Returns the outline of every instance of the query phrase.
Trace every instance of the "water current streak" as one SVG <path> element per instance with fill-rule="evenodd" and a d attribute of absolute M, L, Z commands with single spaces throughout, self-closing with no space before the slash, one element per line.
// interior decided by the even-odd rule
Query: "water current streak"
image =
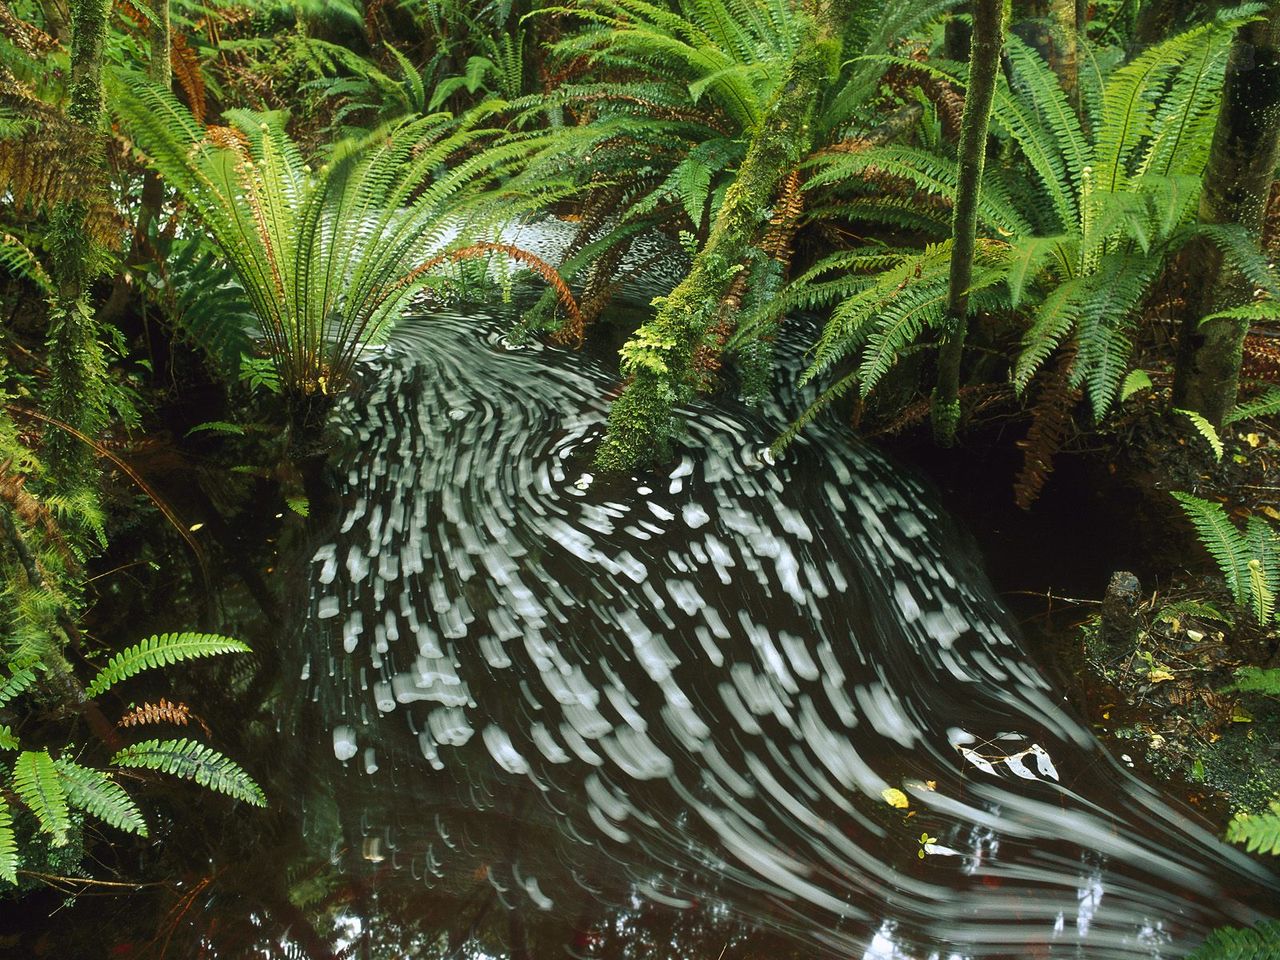
<path fill-rule="evenodd" d="M 611 903 L 617 917 L 657 909 L 738 920 L 776 932 L 812 955 L 838 957 L 1178 957 L 1218 923 L 1250 921 L 1263 873 L 1204 833 L 1107 757 L 1019 648 L 963 537 L 956 535 L 922 486 L 873 452 L 816 429 L 776 465 L 758 457 L 789 411 L 700 404 L 689 417 L 688 452 L 656 475 L 604 480 L 589 465 L 610 399 L 612 375 L 587 357 L 568 352 L 507 349 L 493 319 L 439 316 L 408 323 L 384 355 L 364 366 L 365 391 L 345 402 L 338 419 L 354 440 L 337 469 L 343 507 L 338 527 L 315 552 L 303 671 L 333 740 L 332 774 L 357 781 L 343 798 L 347 822 L 360 824 L 362 856 L 406 882 L 462 891 L 481 877 L 504 907 L 563 920 Z M 592 937 L 577 936 L 572 952 L 593 956 Z M 909 808 L 890 806 L 888 790 L 902 790 Z"/>

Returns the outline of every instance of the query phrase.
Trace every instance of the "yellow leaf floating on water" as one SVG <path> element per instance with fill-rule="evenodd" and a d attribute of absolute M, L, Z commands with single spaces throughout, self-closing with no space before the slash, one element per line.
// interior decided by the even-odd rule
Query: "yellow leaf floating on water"
<path fill-rule="evenodd" d="M 902 791 L 896 788 L 889 787 L 882 790 L 882 798 L 890 805 L 895 808 L 904 809 L 909 806 L 909 800 L 906 794 Z"/>
<path fill-rule="evenodd" d="M 1174 680 L 1174 674 L 1163 666 L 1152 669 L 1148 675 L 1149 682 L 1156 683 Z"/>

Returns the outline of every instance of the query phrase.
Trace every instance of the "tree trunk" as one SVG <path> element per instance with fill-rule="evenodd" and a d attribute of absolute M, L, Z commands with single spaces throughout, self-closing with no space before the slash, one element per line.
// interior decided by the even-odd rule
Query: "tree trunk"
<path fill-rule="evenodd" d="M 149 168 L 144 173 L 138 216 L 127 258 L 115 278 L 110 295 L 97 314 L 102 324 L 116 323 L 123 313 L 131 298 L 132 271 L 146 260 L 147 239 L 153 223 L 158 219 L 164 198 L 163 182 L 155 171 Z M 149 25 L 149 49 L 148 76 L 153 83 L 168 91 L 172 85 L 170 12 L 169 0 L 154 0 L 152 11 L 155 22 Z"/>
<path fill-rule="evenodd" d="M 692 362 L 696 351 L 706 341 L 716 318 L 718 305 L 769 223 L 769 209 L 783 182 L 808 151 L 810 135 L 808 125 L 821 83 L 827 78 L 827 55 L 817 26 L 810 20 L 786 77 L 751 138 L 747 153 L 724 199 L 705 246 L 695 257 L 686 277 L 661 303 L 655 318 L 644 324 L 622 349 L 622 371 L 632 379 L 611 408 L 607 435 L 596 457 L 600 468 L 622 470 L 667 457 L 675 430 L 674 408 L 691 397 L 698 378 Z"/>
<path fill-rule="evenodd" d="M 938 375 L 931 412 L 936 437 L 943 446 L 953 444 L 959 416 L 959 385 L 960 367 L 967 330 L 967 317 L 978 221 L 978 203 L 985 160 L 987 138 L 1009 4 L 1007 0 L 976 0 L 973 4 L 973 31 L 970 55 L 970 75 L 966 94 L 960 141 L 957 197 L 953 215 L 953 239 L 945 326 L 940 344 Z"/>
<path fill-rule="evenodd" d="M 1242 224 L 1255 239 L 1259 238 L 1280 149 L 1280 2 L 1273 2 L 1268 9 L 1266 19 L 1244 25 L 1236 33 L 1230 51 L 1219 114 L 1204 179 L 1199 218 L 1207 224 Z M 1201 320 L 1213 312 L 1246 304 L 1252 300 L 1251 284 L 1227 265 L 1217 247 L 1203 239 L 1195 240 L 1186 258 L 1194 267 L 1183 315 L 1173 393 L 1175 406 L 1196 411 L 1217 427 L 1235 404 L 1244 339 L 1248 331 L 1248 321 L 1229 319 Z"/>
<path fill-rule="evenodd" d="M 1023 0 L 1021 17 L 1030 18 L 1033 22 L 1020 24 L 1014 31 L 1043 56 L 1057 77 L 1062 88 L 1078 114 L 1080 110 L 1079 89 L 1078 38 L 1083 25 L 1084 10 L 1076 0 Z"/>
<path fill-rule="evenodd" d="M 1197 22 L 1201 22 L 1211 16 L 1221 4 L 1221 0 L 1144 0 L 1139 11 L 1135 22 L 1134 41 L 1138 51 L 1162 41 Z"/>
<path fill-rule="evenodd" d="M 48 238 L 51 255 L 55 296 L 51 307 L 48 344 L 51 379 L 49 414 L 89 436 L 98 436 L 106 423 L 105 360 L 93 311 L 88 301 L 89 285 L 99 272 L 103 253 L 90 234 L 86 220 L 89 206 L 81 200 L 59 204 L 51 214 Z M 104 93 L 101 74 L 110 0 L 73 0 L 71 7 L 72 32 L 71 79 L 67 118 L 83 132 L 71 148 L 83 151 L 80 164 L 88 171 L 103 164 Z M 49 433 L 48 452 L 52 475 L 63 492 L 95 487 L 97 474 L 93 451 L 66 431 L 54 430 Z"/>

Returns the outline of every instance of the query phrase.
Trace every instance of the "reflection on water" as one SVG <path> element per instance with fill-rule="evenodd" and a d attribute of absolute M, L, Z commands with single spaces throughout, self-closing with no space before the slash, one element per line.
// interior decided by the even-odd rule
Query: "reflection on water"
<path fill-rule="evenodd" d="M 506 346 L 497 323 L 471 316 L 415 321 L 364 373 L 368 389 L 344 402 L 337 419 L 352 441 L 335 467 L 342 506 L 330 530 L 318 532 L 298 659 L 305 723 L 294 734 L 317 746 L 301 804 L 309 836 L 363 892 L 329 917 L 364 956 L 656 957 L 791 956 L 894 958 L 1179 957 L 1216 924 L 1250 922 L 1268 880 L 1241 855 L 1220 845 L 1107 757 L 1020 650 L 964 541 L 937 512 L 926 490 L 872 452 L 815 430 L 776 465 L 758 455 L 787 414 L 701 403 L 690 417 L 688 452 L 658 474 L 610 480 L 592 472 L 613 378 L 584 355 Z"/>

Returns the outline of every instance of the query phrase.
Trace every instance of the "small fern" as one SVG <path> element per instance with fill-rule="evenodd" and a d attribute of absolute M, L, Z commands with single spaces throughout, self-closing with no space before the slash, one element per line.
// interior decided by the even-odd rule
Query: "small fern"
<path fill-rule="evenodd" d="M 184 738 L 177 740 L 149 740 L 126 748 L 116 754 L 112 761 L 116 766 L 155 770 L 194 781 L 198 784 L 259 807 L 266 806 L 265 795 L 252 777 L 233 761 L 212 748 Z"/>
<path fill-rule="evenodd" d="M 124 789 L 101 771 L 80 765 L 63 757 L 54 763 L 66 790 L 66 796 L 69 804 L 123 831 L 145 837 L 149 834 L 147 826 L 140 810 Z"/>
<path fill-rule="evenodd" d="M 155 635 L 116 654 L 98 674 L 86 689 L 87 697 L 96 697 L 118 682 L 146 670 L 186 660 L 228 653 L 249 653 L 249 647 L 240 641 L 220 635 L 184 632 Z"/>
<path fill-rule="evenodd" d="M 1222 689 L 1225 692 L 1256 693 L 1269 696 L 1280 696 L 1280 668 L 1262 668 L 1249 666 L 1237 668 L 1234 681 Z"/>
<path fill-rule="evenodd" d="M 69 810 L 65 788 L 54 761 L 47 751 L 23 751 L 13 765 L 13 790 L 35 816 L 41 831 L 51 835 L 53 846 L 62 846 L 67 842 L 70 825 Z"/>
<path fill-rule="evenodd" d="M 1222 928 L 1214 931 L 1200 948 L 1190 955 L 1186 960 L 1270 960 L 1280 954 L 1280 922 L 1268 920 L 1260 923 L 1252 929 Z"/>
<path fill-rule="evenodd" d="M 1224 417 L 1224 423 L 1229 425 L 1240 421 L 1269 416 L 1280 412 L 1280 389 L 1273 388 L 1263 396 L 1247 403 L 1239 405 Z"/>
<path fill-rule="evenodd" d="M 1215 560 L 1235 601 L 1250 608 L 1259 624 L 1266 625 L 1275 618 L 1275 596 L 1280 590 L 1280 538 L 1273 527 L 1260 517 L 1251 517 L 1243 533 L 1232 524 L 1223 506 L 1182 492 L 1174 492 L 1173 496 L 1179 501 L 1196 530 L 1202 544 Z"/>
<path fill-rule="evenodd" d="M 1197 412 L 1185 409 L 1175 408 L 1175 412 L 1187 417 L 1200 435 L 1208 444 L 1214 452 L 1216 460 L 1221 460 L 1225 451 L 1224 445 L 1214 425 Z"/>

